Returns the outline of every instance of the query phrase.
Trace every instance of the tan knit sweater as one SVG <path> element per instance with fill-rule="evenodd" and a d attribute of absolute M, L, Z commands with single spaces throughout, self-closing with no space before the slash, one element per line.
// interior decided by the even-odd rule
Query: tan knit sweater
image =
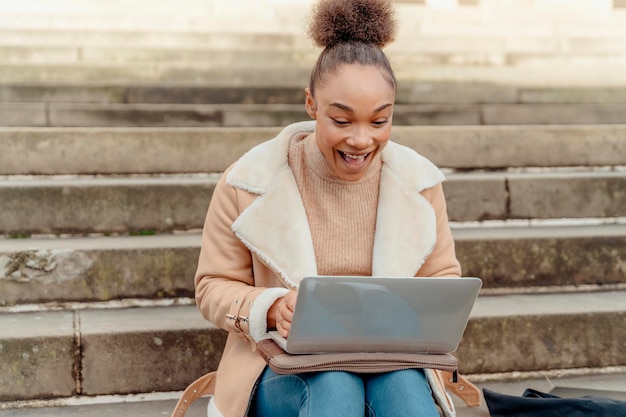
<path fill-rule="evenodd" d="M 372 274 L 372 262 L 381 166 L 380 153 L 376 156 L 364 177 L 355 182 L 342 180 L 334 172 L 316 144 L 314 134 L 303 137 L 295 136 L 290 143 L 289 154 L 289 164 L 294 174 L 304 205 L 312 237 L 318 271 L 319 275 L 361 275 L 368 276 Z"/>

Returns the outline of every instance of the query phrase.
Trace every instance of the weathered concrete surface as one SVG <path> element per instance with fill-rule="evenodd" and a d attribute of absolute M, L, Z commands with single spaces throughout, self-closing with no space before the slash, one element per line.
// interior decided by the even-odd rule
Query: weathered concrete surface
<path fill-rule="evenodd" d="M 65 397 L 77 394 L 86 395 L 181 390 L 200 374 L 214 370 L 219 360 L 225 339 L 225 333 L 217 330 L 201 318 L 195 307 L 171 307 L 107 310 L 88 310 L 75 312 L 7 313 L 0 315 L 0 323 L 3 329 L 0 339 L 3 366 L 0 370 L 2 374 L 0 396 L 3 401 Z M 75 334 L 74 315 L 77 315 Z"/>
<path fill-rule="evenodd" d="M 199 252 L 200 234 L 47 239 L 12 239 L 0 241 L 0 305 L 17 305 L 26 303 L 84 301 L 104 301 L 123 298 L 140 298 L 155 299 L 194 295 L 193 278 Z M 626 281 L 626 225 L 607 225 L 588 227 L 485 228 L 453 229 L 458 257 L 461 263 L 464 275 L 482 277 L 484 288 L 521 288 L 619 284 Z"/>
<path fill-rule="evenodd" d="M 154 29 L 110 30 L 92 28 L 88 29 L 50 28 L 11 29 L 4 27 L 2 31 L 2 42 L 11 45 L 35 46 L 54 45 L 63 45 L 76 48 L 86 46 L 97 47 L 132 46 L 136 48 L 173 48 L 183 46 L 191 48 L 249 49 L 256 48 L 273 48 L 277 50 L 290 48 L 294 47 L 295 38 L 293 34 L 276 32 L 260 33 L 193 31 L 171 31 Z"/>
<path fill-rule="evenodd" d="M 507 203 L 508 199 L 505 176 L 501 174 L 470 174 L 466 175 L 460 175 L 450 176 L 448 181 L 443 186 L 446 199 L 448 216 L 450 220 L 459 221 L 477 220 L 500 219 L 507 217 Z"/>
<path fill-rule="evenodd" d="M 529 371 L 565 368 L 600 367 L 626 364 L 626 293 L 610 292 L 563 294 L 538 294 L 531 296 L 520 296 L 482 297 L 476 305 L 457 354 L 462 373 L 485 373 L 504 372 L 514 369 Z"/>
<path fill-rule="evenodd" d="M 84 311 L 79 313 L 81 327 L 82 361 L 82 387 L 84 395 L 162 391 L 183 388 L 200 375 L 216 369 L 225 341 L 225 333 L 216 329 L 202 319 L 195 307 L 167 307 L 118 310 L 104 312 L 98 311 Z"/>
<path fill-rule="evenodd" d="M 462 266 L 463 274 L 467 276 L 477 276 L 483 279 L 485 288 L 530 288 L 536 286 L 564 286 L 594 284 L 617 284 L 626 282 L 626 225 L 607 225 L 605 226 L 581 227 L 501 228 L 453 229 L 457 254 Z"/>
<path fill-rule="evenodd" d="M 32 82 L 55 82 L 68 83 L 81 82 L 105 83 L 150 82 L 203 83 L 217 84 L 221 82 L 231 84 L 265 84 L 296 85 L 302 87 L 307 85 L 311 69 L 309 65 L 301 67 L 292 67 L 287 71 L 277 71 L 274 65 L 267 68 L 255 66 L 254 70 L 250 70 L 250 66 L 240 67 L 232 66 L 190 65 L 186 63 L 181 64 L 171 63 L 167 64 L 163 63 L 158 64 L 137 62 L 120 64 L 112 63 L 48 64 L 44 66 L 5 63 L 0 65 L 0 78 L 5 82 L 13 83 Z"/>
<path fill-rule="evenodd" d="M 172 105 L 165 106 L 161 105 L 108 105 L 101 106 L 93 104 L 78 105 L 66 104 L 54 104 L 49 106 L 49 126 L 53 127 L 72 126 L 92 127 L 113 126 L 144 126 L 167 127 L 220 126 L 225 125 L 225 111 L 214 106 Z"/>
<path fill-rule="evenodd" d="M 200 235 L 184 236 L 139 236 L 96 238 L 42 239 L 7 240 L 0 242 L 0 305 L 11 305 L 29 303 L 76 301 L 103 301 L 126 298 L 156 299 L 185 296 L 192 297 L 194 293 L 193 280 L 199 252 Z"/>
<path fill-rule="evenodd" d="M 249 65 L 219 65 L 163 62 L 101 63 L 82 62 L 65 64 L 61 63 L 38 65 L 15 63 L 5 63 L 0 65 L 0 79 L 8 83 L 53 82 L 67 82 L 76 83 L 91 82 L 100 83 L 141 81 L 146 83 L 165 82 L 237 85 L 287 85 L 303 87 L 308 85 L 311 68 L 309 64 L 293 65 L 288 68 L 282 65 L 255 65 L 252 70 Z M 549 86 L 553 88 L 572 87 L 588 88 L 622 86 L 626 84 L 625 65 L 619 63 L 612 66 L 613 71 L 607 71 L 601 66 L 571 64 L 568 71 L 564 73 L 562 62 L 551 65 L 491 66 L 455 65 L 402 65 L 394 67 L 395 75 L 400 82 L 465 83 L 478 83 L 530 88 Z"/>
<path fill-rule="evenodd" d="M 120 415 L 125 415 L 139 417 L 152 417 L 158 415 L 169 415 L 174 408 L 180 393 L 167 393 L 173 398 L 168 400 L 156 399 L 146 396 L 138 401 L 131 401 L 124 398 L 119 399 L 111 398 L 111 403 L 91 403 L 87 400 L 79 405 L 61 405 L 41 408 L 28 408 L 0 410 L 0 417 L 116 417 Z M 586 389 L 597 390 L 597 392 L 616 391 L 626 392 L 626 373 L 618 371 L 591 370 L 583 375 L 565 376 L 553 376 L 549 378 L 539 378 L 504 380 L 488 382 L 482 382 L 474 381 L 479 388 L 486 389 L 510 395 L 521 396 L 525 390 L 529 388 L 548 393 L 552 392 L 564 396 L 558 390 L 564 388 Z M 480 407 L 469 408 L 456 397 L 452 396 L 458 417 L 489 417 L 489 413 L 483 398 Z M 206 417 L 206 408 L 209 396 L 196 401 L 185 414 L 189 417 Z M 470 379 L 475 379 L 472 375 L 468 375 Z M 555 385 L 558 391 L 553 391 Z"/>
<path fill-rule="evenodd" d="M 0 60 L 3 62 L 40 63 L 51 62 L 78 62 L 80 59 L 80 49 L 69 46 L 51 46 L 41 47 L 21 45 L 0 45 Z"/>
<path fill-rule="evenodd" d="M 31 181 L 13 183 L 9 182 L 0 185 L 0 204 L 3 214 L 0 229 L 10 233 L 21 231 L 25 232 L 38 230 L 45 233 L 92 231 L 96 232 L 157 231 L 196 228 L 202 226 L 216 181 L 218 177 L 209 175 L 201 178 L 121 178 L 78 180 Z"/>
<path fill-rule="evenodd" d="M 5 126 L 91 127 L 143 127 L 147 126 L 168 127 L 209 127 L 213 126 L 236 127 L 280 126 L 308 119 L 303 104 L 145 104 L 51 103 L 46 105 L 30 103 L 19 104 L 20 113 L 16 113 L 12 103 L 3 103 L 0 121 Z M 399 125 L 538 125 L 562 124 L 569 125 L 602 124 L 625 124 L 626 105 L 618 104 L 559 105 L 548 108 L 544 105 L 507 105 L 445 104 L 396 104 L 394 111 L 394 124 Z M 48 113 L 44 125 L 41 119 L 42 108 Z"/>
<path fill-rule="evenodd" d="M 519 295 L 479 297 L 457 355 L 464 373 L 484 373 L 615 366 L 626 366 L 626 292 L 616 291 L 588 293 Z M 210 325 L 202 320 L 195 306 L 171 307 L 79 311 L 81 343 L 80 380 L 83 394 L 90 395 L 130 392 L 169 391 L 182 389 L 192 380 L 215 367 L 224 341 L 224 332 L 211 329 Z M 21 391 L 10 391 L 3 393 L 7 399 L 23 395 Z M 61 382 L 53 379 L 48 389 L 54 391 Z M 68 362 L 64 373 L 70 373 L 74 363 Z M 40 339 L 40 352 L 48 348 L 42 345 L 49 339 Z M 13 314 L 13 319 L 20 320 L 25 314 Z M 3 333 L 0 337 L 0 343 L 6 344 L 7 340 Z M 27 358 L 28 366 L 32 366 L 33 356 Z M 41 398 L 34 393 L 29 398 Z"/>
<path fill-rule="evenodd" d="M 579 173 L 545 174 L 524 174 L 516 175 L 512 174 L 508 176 L 508 185 L 510 197 L 510 216 L 514 218 L 594 217 L 615 217 L 626 216 L 626 172 L 604 172 L 591 173 L 579 172 Z"/>
<path fill-rule="evenodd" d="M 22 102 L 25 103 L 32 102 L 39 103 L 62 102 L 97 103 L 124 103 L 128 91 L 128 87 L 115 85 L 116 84 L 104 85 L 90 84 L 84 85 L 69 83 L 58 83 L 44 84 L 40 83 L 24 84 L 6 84 L 0 85 L 0 101 L 10 103 Z"/>
<path fill-rule="evenodd" d="M 209 85 L 195 85 L 191 83 L 156 84 L 136 83 L 112 83 L 108 84 L 92 83 L 56 83 L 4 84 L 0 86 L 0 102 L 33 102 L 58 103 L 69 102 L 113 104 L 118 103 L 191 104 L 302 104 L 304 100 L 304 88 L 299 86 L 283 86 L 243 85 L 239 86 Z"/>
<path fill-rule="evenodd" d="M 3 83 L 0 87 L 0 102 L 37 102 L 128 103 L 181 104 L 302 104 L 304 100 L 304 89 L 303 85 L 274 84 L 251 84 L 227 85 L 223 83 L 210 85 L 185 82 L 169 83 L 86 83 L 70 82 L 54 83 Z M 435 82 L 422 81 L 406 82 L 400 79 L 395 104 L 516 104 L 576 104 L 593 103 L 618 104 L 626 102 L 626 89 L 617 85 L 611 88 L 601 87 L 566 87 L 557 88 L 547 87 L 529 88 L 485 83 Z"/>
<path fill-rule="evenodd" d="M 223 172 L 228 166 L 255 145 L 276 135 L 281 128 L 253 128 L 153 129 L 149 128 L 143 129 L 110 128 L 104 129 L 82 128 L 56 129 L 6 129 L 0 129 L 0 143 L 7 152 L 0 153 L 0 174 L 112 174 L 147 173 Z"/>
<path fill-rule="evenodd" d="M 149 396 L 142 400 L 125 402 L 117 400 L 113 398 L 111 402 L 66 406 L 62 405 L 56 406 L 52 405 L 47 407 L 8 409 L 4 410 L 0 408 L 0 417 L 118 417 L 122 415 L 126 416 L 141 417 L 170 416 L 175 407 L 177 399 L 163 400 L 151 400 Z M 207 413 L 207 405 L 210 397 L 199 398 L 186 412 L 186 417 L 206 417 Z M 458 417 L 465 417 L 462 414 Z"/>
<path fill-rule="evenodd" d="M 187 104 L 304 104 L 304 86 L 283 84 L 258 84 L 226 85 L 224 83 L 212 85 L 185 83 L 158 84 L 140 83 L 76 83 L 68 82 L 63 84 L 55 83 L 20 83 L 0 85 L 0 101 L 13 102 L 47 102 L 124 103 Z M 419 82 L 405 83 L 399 82 L 396 104 L 442 104 L 513 103 L 519 100 L 520 91 L 514 87 L 485 84 L 437 83 Z M 595 89 L 590 89 L 586 102 L 596 102 Z M 598 94 L 603 98 L 609 93 L 602 88 Z M 540 94 L 544 89 L 537 89 L 535 94 Z M 547 93 L 558 94 L 553 89 Z M 539 100 L 547 100 L 542 96 Z"/>
<path fill-rule="evenodd" d="M 209 128 L 36 128 L 0 128 L 0 145 L 6 152 L 0 153 L 0 174 L 9 175 L 32 174 L 111 174 L 221 172 L 252 147 L 273 137 L 281 130 L 277 127 L 235 128 Z M 393 126 L 392 140 L 416 150 L 442 168 L 467 169 L 494 169 L 526 167 L 603 166 L 622 165 L 626 163 L 626 128 L 620 125 L 604 126 L 529 126 L 522 129 L 517 126 Z"/>
<path fill-rule="evenodd" d="M 68 397 L 76 393 L 74 362 L 75 363 L 76 348 L 74 337 L 73 312 L 49 312 L 47 313 L 0 314 L 0 368 L 0 402 L 30 398 L 43 398 Z"/>
<path fill-rule="evenodd" d="M 66 104 L 56 103 L 49 105 L 49 127 L 101 127 L 114 126 L 121 127 L 125 126 L 130 127 L 152 126 L 159 127 L 235 127 L 282 126 L 299 121 L 309 119 L 303 105 L 287 105 L 283 104 L 261 105 L 231 105 L 155 104 L 107 104 L 103 105 L 93 104 Z"/>
<path fill-rule="evenodd" d="M 118 417 L 122 415 L 126 416 L 141 417 L 170 416 L 175 407 L 177 399 L 163 400 L 151 400 L 147 398 L 141 401 L 133 401 L 125 402 L 115 401 L 107 403 L 64 406 L 63 405 L 38 408 L 0 409 L 0 417 Z M 209 397 L 199 398 L 186 412 L 186 417 L 206 417 Z M 461 414 L 457 417 L 466 417 Z"/>
<path fill-rule="evenodd" d="M 549 124 L 626 124 L 626 104 L 561 104 L 546 104 L 486 105 L 482 106 L 482 122 L 487 125 L 502 125 Z"/>
<path fill-rule="evenodd" d="M 52 103 L 47 106 L 49 127 L 142 127 L 146 126 L 171 127 L 275 127 L 309 119 L 302 104 L 222 104 L 218 105 L 180 104 L 82 104 Z M 400 125 L 481 125 L 480 107 L 471 105 L 443 104 L 421 105 L 396 105 L 394 112 L 394 124 Z M 22 126 L 30 126 L 26 120 Z M 13 126 L 19 122 L 14 121 Z"/>
<path fill-rule="evenodd" d="M 121 41 L 117 33 L 96 45 L 91 39 L 81 42 L 75 39 L 56 42 L 43 38 L 43 34 L 50 34 L 52 39 L 67 36 L 67 33 L 53 34 L 42 32 L 39 41 L 33 39 L 33 34 L 20 41 L 4 41 L 0 46 L 0 56 L 6 62 L 66 62 L 70 63 L 91 62 L 126 62 L 141 61 L 164 62 L 208 62 L 221 64 L 240 63 L 282 65 L 286 67 L 295 63 L 307 63 L 312 66 L 320 50 L 305 39 L 304 32 L 290 37 L 287 33 L 259 34 L 262 39 L 258 46 L 251 36 L 237 38 L 236 34 L 225 34 L 222 41 L 218 33 L 206 34 L 206 44 L 200 44 L 200 34 L 187 34 L 186 39 L 180 32 L 169 39 L 162 33 L 160 37 L 165 44 L 142 45 L 134 42 L 133 35 L 142 33 L 127 33 L 129 37 L 126 42 Z M 594 44 L 585 46 L 584 41 L 568 39 L 558 40 L 548 38 L 540 39 L 535 43 L 524 37 L 480 36 L 415 34 L 410 41 L 400 40 L 391 44 L 385 51 L 394 67 L 406 67 L 410 65 L 524 65 L 540 63 L 546 65 L 566 62 L 623 63 L 624 54 L 623 47 L 624 37 L 613 39 L 598 37 L 591 40 Z M 143 43 L 158 41 L 159 35 L 148 32 L 143 37 Z M 575 45 L 577 50 L 562 51 L 559 43 Z M 510 48 L 507 44 L 518 42 L 517 48 Z M 9 37 L 16 37 L 16 31 L 7 33 Z M 275 40 L 276 44 L 268 46 L 269 40 Z"/>
<path fill-rule="evenodd" d="M 521 103 L 558 103 L 563 104 L 568 103 L 573 104 L 596 103 L 613 103 L 617 104 L 626 102 L 626 89 L 615 86 L 615 88 L 586 88 L 582 87 L 560 88 L 552 88 L 548 87 L 540 88 L 528 88 L 520 89 L 517 100 Z"/>
<path fill-rule="evenodd" d="M 44 103 L 0 103 L 0 126 L 19 126 L 44 127 L 48 125 L 48 121 L 46 111 L 46 107 Z"/>
<path fill-rule="evenodd" d="M 8 180 L 0 184 L 0 211 L 7 214 L 0 219 L 0 232 L 5 234 L 152 231 L 162 231 L 201 228 L 219 174 L 198 176 L 170 176 L 156 177 Z M 444 184 L 450 221 L 468 221 L 493 219 L 617 217 L 626 216 L 626 172 L 518 174 L 486 173 L 454 174 Z"/>
<path fill-rule="evenodd" d="M 394 126 L 392 138 L 399 143 L 409 146 L 430 159 L 438 166 L 459 169 L 495 169 L 525 167 L 605 166 L 622 165 L 626 162 L 626 129 L 622 126 L 597 125 L 593 126 L 449 126 L 428 127 Z"/>

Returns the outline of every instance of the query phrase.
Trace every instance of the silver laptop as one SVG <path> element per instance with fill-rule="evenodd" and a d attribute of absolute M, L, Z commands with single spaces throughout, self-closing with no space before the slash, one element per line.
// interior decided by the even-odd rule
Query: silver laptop
<path fill-rule="evenodd" d="M 304 278 L 300 285 L 290 333 L 287 340 L 275 331 L 270 332 L 271 337 L 286 351 L 293 354 L 343 352 L 407 352 L 444 354 L 453 352 L 457 349 L 482 284 L 480 278 L 446 278 L 322 276 Z"/>

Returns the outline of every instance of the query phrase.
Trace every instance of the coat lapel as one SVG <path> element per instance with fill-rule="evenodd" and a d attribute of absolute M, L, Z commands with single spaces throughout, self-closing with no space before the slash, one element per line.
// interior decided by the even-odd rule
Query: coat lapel
<path fill-rule="evenodd" d="M 306 214 L 295 179 L 288 164 L 287 156 L 290 139 L 296 134 L 310 132 L 314 130 L 314 122 L 303 122 L 288 126 L 275 138 L 252 149 L 238 162 L 228 174 L 227 181 L 230 185 L 257 195 L 253 203 L 242 212 L 231 228 L 247 247 L 281 278 L 287 287 L 296 288 L 303 277 L 317 274 L 317 270 L 313 245 Z M 435 185 L 444 180 L 443 174 L 432 163 L 415 152 L 390 141 L 381 155 L 383 163 L 381 178 L 372 268 L 374 276 L 414 276 L 434 247 L 436 240 L 436 220 L 433 208 L 420 192 Z"/>
<path fill-rule="evenodd" d="M 383 167 L 381 174 L 378 209 L 373 258 L 372 272 L 374 276 L 414 276 L 433 249 L 436 242 L 436 216 L 433 208 L 420 192 L 441 182 L 445 179 L 442 172 L 425 158 L 413 151 L 390 141 L 382 153 Z"/>
<path fill-rule="evenodd" d="M 297 288 L 303 277 L 317 274 L 317 270 L 312 239 L 305 211 L 295 179 L 288 163 L 287 154 L 290 141 L 294 134 L 310 132 L 314 130 L 314 122 L 304 122 L 291 125 L 281 132 L 278 137 L 254 148 L 239 161 L 228 174 L 227 181 L 230 185 L 258 195 L 252 204 L 244 210 L 233 224 L 232 229 L 248 248 L 271 269 L 275 272 L 288 288 Z"/>

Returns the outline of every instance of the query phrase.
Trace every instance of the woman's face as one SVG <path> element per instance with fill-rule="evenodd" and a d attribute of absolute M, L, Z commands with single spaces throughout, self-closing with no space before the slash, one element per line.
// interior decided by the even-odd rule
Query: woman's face
<path fill-rule="evenodd" d="M 315 91 L 315 97 L 311 97 L 310 90 L 306 89 L 306 108 L 310 116 L 316 120 L 315 140 L 320 150 L 338 177 L 348 181 L 356 181 L 363 177 L 375 156 L 380 153 L 389 140 L 392 122 L 393 106 L 395 95 L 393 88 L 378 67 L 355 64 L 347 64 L 340 67 L 337 73 L 329 76 Z"/>

